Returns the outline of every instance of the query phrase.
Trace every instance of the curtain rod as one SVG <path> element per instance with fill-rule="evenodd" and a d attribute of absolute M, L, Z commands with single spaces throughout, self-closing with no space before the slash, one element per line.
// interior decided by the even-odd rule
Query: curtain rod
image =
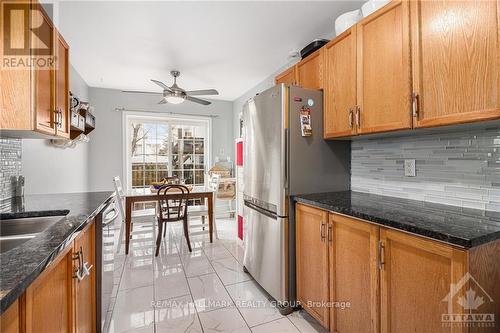
<path fill-rule="evenodd" d="M 179 113 L 168 111 L 164 112 L 164 111 L 153 110 L 137 109 L 130 109 L 122 107 L 117 107 L 116 106 L 115 111 L 120 111 L 141 112 L 146 112 L 164 114 L 177 115 L 186 116 L 207 117 L 212 118 L 216 118 L 220 117 L 218 115 L 196 114 L 183 113 Z"/>

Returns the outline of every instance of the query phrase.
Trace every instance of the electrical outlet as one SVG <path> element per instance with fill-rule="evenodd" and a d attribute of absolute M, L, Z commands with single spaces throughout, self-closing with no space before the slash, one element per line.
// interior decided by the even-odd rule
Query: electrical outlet
<path fill-rule="evenodd" d="M 408 177 L 415 177 L 416 175 L 416 161 L 413 159 L 407 159 L 405 160 L 404 161 L 404 166 L 405 176 Z"/>

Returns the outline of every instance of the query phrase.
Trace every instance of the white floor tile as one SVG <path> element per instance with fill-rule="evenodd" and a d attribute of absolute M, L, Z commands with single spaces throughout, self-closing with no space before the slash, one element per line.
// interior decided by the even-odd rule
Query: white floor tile
<path fill-rule="evenodd" d="M 328 333 L 328 330 L 324 328 L 311 316 L 304 310 L 299 310 L 301 311 L 296 311 L 287 316 L 290 321 L 298 328 L 300 332 L 305 333 Z"/>
<path fill-rule="evenodd" d="M 232 242 L 225 244 L 225 246 L 228 250 L 237 260 L 241 265 L 243 265 L 244 249 L 234 241 L 235 242 Z"/>
<path fill-rule="evenodd" d="M 125 261 L 125 268 L 123 272 L 122 277 L 120 284 L 119 291 L 124 290 L 136 288 L 144 286 L 152 286 L 153 282 L 153 266 L 151 258 L 145 259 L 141 259 L 130 257 Z"/>
<path fill-rule="evenodd" d="M 209 246 L 205 245 L 203 249 L 203 250 L 205 254 L 209 260 L 215 260 L 222 259 L 230 257 L 232 257 L 231 253 L 223 246 L 221 245 L 217 245 L 216 247 L 215 243 L 207 243 L 209 244 L 213 244 L 212 246 L 208 245 Z"/>
<path fill-rule="evenodd" d="M 230 307 L 226 308 L 218 309 L 213 311 L 200 313 L 200 320 L 203 327 L 205 333 L 223 333 L 227 332 L 236 333 L 243 333 L 250 332 L 250 330 L 242 317 L 238 311 L 235 307 Z"/>
<path fill-rule="evenodd" d="M 204 254 L 200 254 L 199 256 L 181 256 L 181 260 L 183 264 L 184 270 L 187 277 L 197 276 L 214 272 L 212 266 Z"/>
<path fill-rule="evenodd" d="M 228 285 L 232 284 L 246 281 L 251 280 L 251 276 L 243 271 L 243 267 L 233 256 L 223 259 L 211 261 L 215 270 L 224 284 L 224 285 Z"/>
<path fill-rule="evenodd" d="M 189 286 L 198 312 L 208 311 L 211 310 L 232 305 L 233 303 L 223 285 L 216 274 L 209 274 L 188 278 Z"/>
<path fill-rule="evenodd" d="M 147 286 L 123 291 L 119 291 L 116 301 L 111 322 L 110 327 L 114 333 L 126 332 L 146 328 L 153 325 L 154 321 L 154 310 L 152 306 L 153 298 L 153 286 Z"/>
<path fill-rule="evenodd" d="M 154 292 L 155 300 L 163 300 L 171 298 L 176 297 L 182 296 L 190 294 L 188 285 L 185 276 L 183 272 L 180 273 L 163 275 L 159 274 L 160 275 L 155 276 L 154 283 Z"/>
<path fill-rule="evenodd" d="M 250 327 L 269 322 L 283 317 L 279 312 L 277 308 L 271 305 L 266 296 L 260 289 L 258 285 L 253 280 L 231 285 L 226 287 L 230 295 L 235 302 L 239 310 Z"/>
<path fill-rule="evenodd" d="M 283 333 L 300 333 L 298 329 L 286 318 L 282 318 L 268 323 L 252 327 L 252 332 L 255 333 L 278 333 L 276 332 Z"/>
<path fill-rule="evenodd" d="M 201 326 L 191 296 L 182 297 L 156 302 L 155 320 L 156 332 L 175 332 L 198 333 L 202 332 Z"/>

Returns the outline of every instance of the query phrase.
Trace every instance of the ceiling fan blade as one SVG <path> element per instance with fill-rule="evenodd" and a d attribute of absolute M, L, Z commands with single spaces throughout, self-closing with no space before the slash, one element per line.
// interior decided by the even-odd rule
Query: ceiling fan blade
<path fill-rule="evenodd" d="M 188 96 L 185 97 L 186 100 L 200 104 L 205 105 L 210 105 L 211 103 L 211 102 L 201 99 L 193 97 L 192 97 L 188 95 Z"/>
<path fill-rule="evenodd" d="M 202 90 L 186 91 L 186 94 L 193 96 L 202 95 L 217 95 L 219 94 L 217 90 L 213 89 L 208 89 L 206 90 Z"/>
<path fill-rule="evenodd" d="M 162 100 L 157 103 L 159 104 L 167 104 L 168 102 L 164 99 L 162 99 Z"/>
<path fill-rule="evenodd" d="M 170 91 L 168 92 L 172 92 L 172 89 L 166 85 L 162 82 L 157 80 L 151 79 L 151 81 L 161 87 L 165 90 Z"/>
<path fill-rule="evenodd" d="M 157 92 L 141 91 L 136 91 L 122 90 L 123 93 L 133 93 L 148 94 L 163 95 L 163 93 L 161 92 Z"/>

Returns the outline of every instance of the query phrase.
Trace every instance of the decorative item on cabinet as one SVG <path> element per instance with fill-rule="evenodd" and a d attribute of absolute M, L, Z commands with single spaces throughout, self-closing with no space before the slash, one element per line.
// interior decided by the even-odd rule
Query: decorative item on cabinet
<path fill-rule="evenodd" d="M 70 92 L 71 118 L 71 131 L 70 136 L 71 140 L 75 140 L 76 138 L 80 137 L 80 142 L 82 135 L 86 136 L 95 129 L 95 117 L 92 113 L 93 109 L 88 102 L 83 102 Z M 64 146 L 68 146 L 66 143 Z"/>

